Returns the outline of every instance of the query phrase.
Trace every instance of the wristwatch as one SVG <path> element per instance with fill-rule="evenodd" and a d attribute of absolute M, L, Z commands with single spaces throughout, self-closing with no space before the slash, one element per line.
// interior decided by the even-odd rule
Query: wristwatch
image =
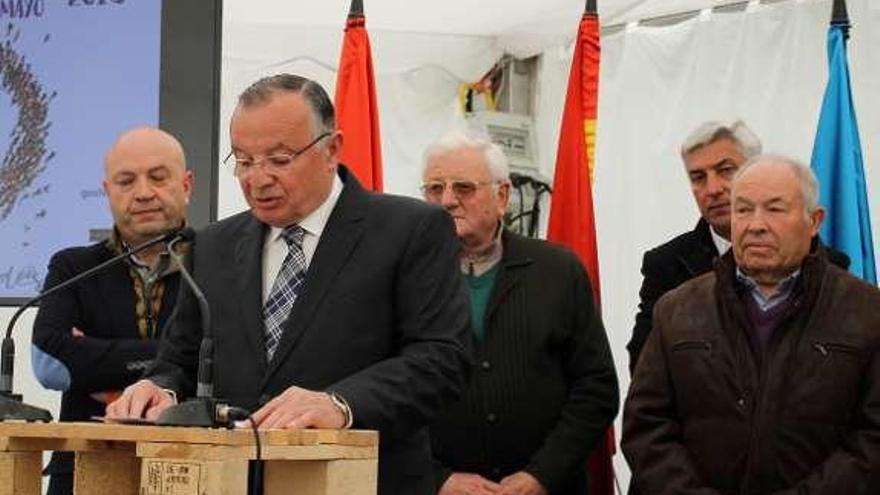
<path fill-rule="evenodd" d="M 346 400 L 335 392 L 328 392 L 327 394 L 335 406 L 342 412 L 345 419 L 345 422 L 342 429 L 347 429 L 351 428 L 353 421 L 353 416 L 352 411 L 349 405 Z"/>

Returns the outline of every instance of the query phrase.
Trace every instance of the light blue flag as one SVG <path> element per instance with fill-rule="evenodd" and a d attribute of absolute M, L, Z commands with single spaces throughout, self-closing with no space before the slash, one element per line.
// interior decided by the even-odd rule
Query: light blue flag
<path fill-rule="evenodd" d="M 819 234 L 825 243 L 847 254 L 851 258 L 850 272 L 875 286 L 877 281 L 868 202 L 859 134 L 851 92 L 844 27 L 833 24 L 829 30 L 827 51 L 829 64 L 829 74 L 812 155 L 812 167 L 819 181 L 821 202 L 827 213 Z"/>

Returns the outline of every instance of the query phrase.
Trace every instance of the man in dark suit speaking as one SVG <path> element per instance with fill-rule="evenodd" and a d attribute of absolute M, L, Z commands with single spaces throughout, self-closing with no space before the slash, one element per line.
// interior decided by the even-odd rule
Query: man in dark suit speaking
<path fill-rule="evenodd" d="M 466 343 L 469 321 L 467 294 L 458 269 L 458 246 L 451 218 L 442 209 L 411 199 L 365 192 L 347 169 L 338 163 L 343 137 L 335 128 L 333 105 L 316 82 L 294 75 L 282 74 L 261 79 L 243 92 L 230 122 L 232 151 L 229 159 L 251 209 L 212 225 L 197 234 L 193 251 L 193 273 L 210 304 L 215 338 L 214 370 L 216 395 L 251 411 L 260 428 L 363 428 L 380 430 L 379 494 L 427 494 L 433 491 L 427 423 L 460 392 L 469 364 Z M 176 312 L 166 330 L 155 365 L 116 402 L 108 406 L 107 416 L 155 418 L 178 397 L 193 395 L 200 333 L 198 306 L 190 290 L 181 289 Z"/>

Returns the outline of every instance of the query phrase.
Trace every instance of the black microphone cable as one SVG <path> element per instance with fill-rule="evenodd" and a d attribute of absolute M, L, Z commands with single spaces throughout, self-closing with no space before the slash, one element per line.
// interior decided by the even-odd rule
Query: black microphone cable
<path fill-rule="evenodd" d="M 228 421 L 228 425 L 232 426 L 237 421 L 247 421 L 251 427 L 254 437 L 256 454 L 254 459 L 258 461 L 262 460 L 261 443 L 259 433 L 255 422 L 251 414 L 246 410 L 242 408 L 231 406 L 226 407 L 226 417 Z"/>
<path fill-rule="evenodd" d="M 226 427 L 233 427 L 236 421 L 247 421 L 249 424 L 253 433 L 255 445 L 255 463 L 256 467 L 252 471 L 249 481 L 249 488 L 248 493 L 259 493 L 262 488 L 262 467 L 261 463 L 262 459 L 261 442 L 259 432 L 256 424 L 251 414 L 243 408 L 231 406 L 222 406 L 220 415 L 225 418 Z"/>

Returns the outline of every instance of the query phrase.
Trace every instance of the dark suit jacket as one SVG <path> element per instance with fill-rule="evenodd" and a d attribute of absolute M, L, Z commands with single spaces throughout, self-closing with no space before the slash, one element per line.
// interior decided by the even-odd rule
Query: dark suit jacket
<path fill-rule="evenodd" d="M 643 258 L 642 269 L 643 281 L 640 291 L 640 301 L 632 336 L 627 346 L 630 356 L 629 366 L 631 374 L 635 368 L 641 351 L 651 331 L 653 307 L 662 295 L 694 277 L 711 271 L 718 253 L 711 235 L 709 224 L 702 217 L 693 230 L 682 234 L 667 242 L 646 252 Z M 848 268 L 850 261 L 846 254 L 831 248 L 824 248 L 817 237 L 812 241 L 830 262 L 844 269 Z"/>
<path fill-rule="evenodd" d="M 568 250 L 550 243 L 503 232 L 503 254 L 485 317 L 486 334 L 483 340 L 475 343 L 478 366 L 460 401 L 446 411 L 431 427 L 438 489 L 453 471 L 476 473 L 496 481 L 519 470 L 525 470 L 537 478 L 551 495 L 585 495 L 587 491 L 587 456 L 604 434 L 616 415 L 619 403 L 617 379 L 606 334 L 593 302 L 592 290 L 584 267 L 575 255 Z"/>
<path fill-rule="evenodd" d="M 63 391 L 59 421 L 89 421 L 92 416 L 104 416 L 105 405 L 93 399 L 90 393 L 122 389 L 136 381 L 156 354 L 158 340 L 141 338 L 138 332 L 135 305 L 138 301 L 127 264 L 122 262 L 76 285 L 46 298 L 41 304 L 34 323 L 32 339 L 32 360 L 35 376 L 45 388 Z M 48 289 L 108 260 L 117 254 L 105 241 L 88 246 L 68 248 L 58 252 L 51 258 L 44 288 Z M 72 488 L 62 486 L 58 483 L 70 483 L 73 470 L 73 454 L 57 452 L 46 472 L 53 475 L 49 494 L 71 493 Z M 159 330 L 171 314 L 177 295 L 179 274 L 175 272 L 163 276 L 165 285 L 159 314 L 155 315 Z M 71 330 L 74 326 L 84 332 L 85 337 L 74 337 Z"/>
<path fill-rule="evenodd" d="M 451 217 L 441 209 L 414 199 L 367 193 L 343 167 L 339 169 L 345 187 L 329 219 L 307 273 L 304 288 L 293 307 L 273 362 L 266 363 L 261 294 L 261 258 L 266 227 L 247 211 L 212 225 L 197 234 L 193 252 L 193 274 L 210 303 L 215 341 L 215 393 L 232 404 L 253 411 L 291 386 L 336 392 L 348 401 L 354 414 L 354 427 L 380 430 L 379 494 L 432 494 L 430 448 L 426 425 L 440 410 L 458 396 L 470 365 L 467 344 L 469 317 L 467 294 L 458 266 L 458 246 Z M 157 383 L 192 396 L 200 334 L 198 308 L 190 290 L 184 289 L 161 344 L 155 367 L 147 375 Z"/>

